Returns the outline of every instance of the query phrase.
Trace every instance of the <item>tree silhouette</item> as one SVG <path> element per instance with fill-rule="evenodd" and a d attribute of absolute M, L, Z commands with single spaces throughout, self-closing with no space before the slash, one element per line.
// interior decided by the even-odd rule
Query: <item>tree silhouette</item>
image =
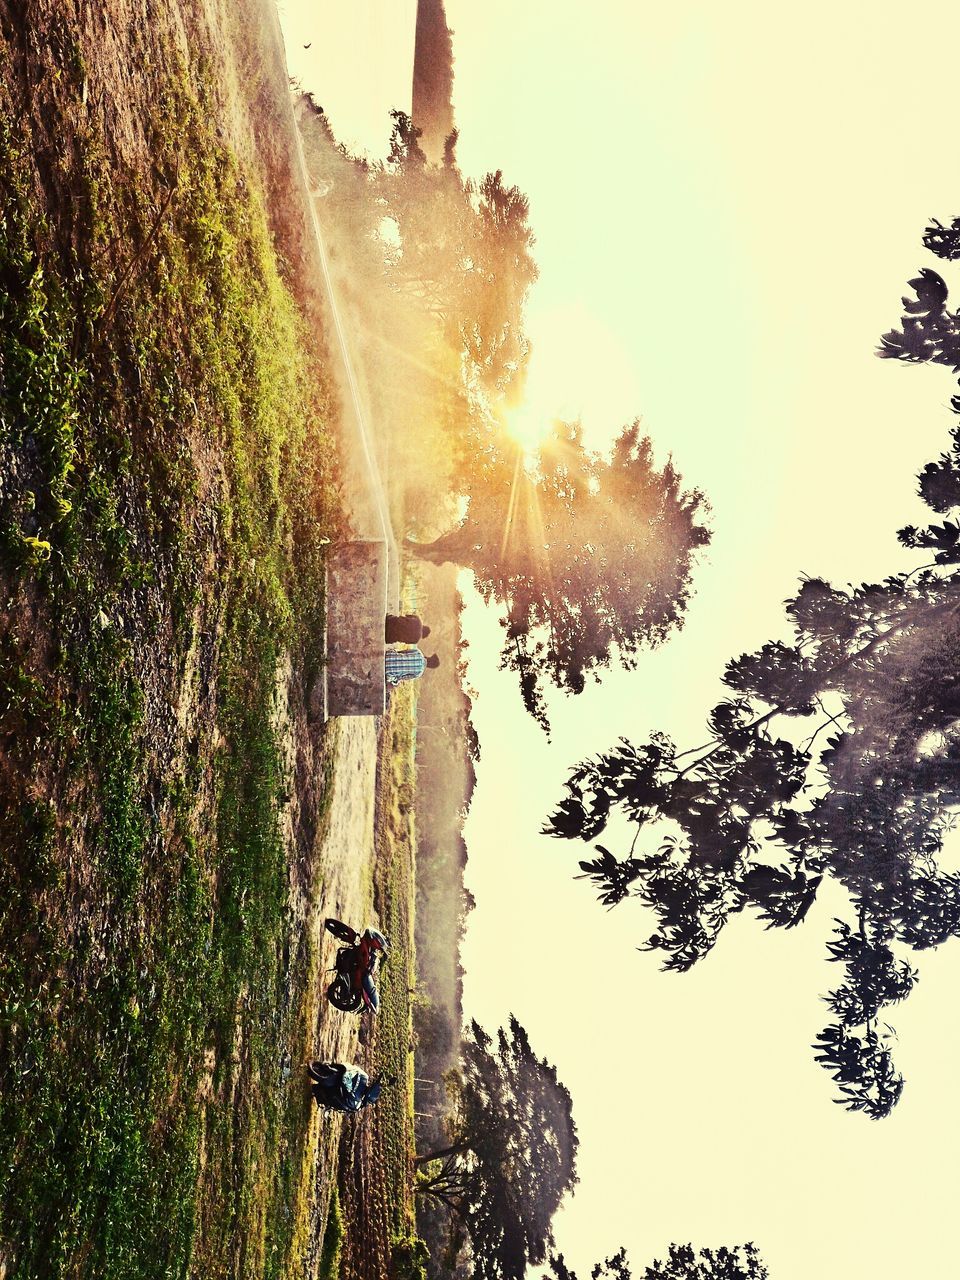
<path fill-rule="evenodd" d="M 667 1258 L 663 1261 L 656 1260 L 645 1268 L 639 1280 L 767 1280 L 769 1274 L 754 1244 L 748 1243 L 731 1248 L 723 1246 L 716 1250 L 705 1248 L 695 1251 L 691 1244 L 670 1244 Z M 632 1273 L 623 1248 L 616 1254 L 593 1267 L 590 1273 L 591 1280 L 631 1280 Z M 577 1276 L 565 1264 L 563 1257 L 554 1255 L 550 1260 L 550 1269 L 541 1280 L 577 1280 Z"/>
<path fill-rule="evenodd" d="M 522 1280 L 529 1265 L 543 1263 L 553 1240 L 550 1222 L 563 1196 L 576 1182 L 577 1137 L 568 1090 L 558 1081 L 555 1068 L 534 1054 L 524 1029 L 512 1016 L 508 1030 L 500 1029 L 495 1042 L 475 1021 L 462 1045 L 461 1072 L 451 1080 L 454 1105 L 449 1142 L 442 1147 L 416 1156 L 417 1192 L 437 1199 L 461 1221 L 470 1243 L 476 1280 Z"/>
<path fill-rule="evenodd" d="M 634 896 L 651 910 L 657 926 L 641 948 L 660 951 L 664 968 L 683 972 L 709 952 L 733 915 L 751 909 L 770 927 L 789 928 L 803 921 L 825 876 L 846 889 L 856 923 L 838 922 L 829 958 L 845 966 L 845 980 L 825 998 L 835 1018 L 816 1038 L 816 1058 L 838 1081 L 840 1103 L 875 1118 L 889 1114 L 904 1086 L 892 1063 L 890 1029 L 879 1020 L 882 1010 L 907 996 L 917 976 L 899 950 L 931 948 L 960 933 L 960 877 L 938 865 L 960 795 L 960 579 L 951 566 L 960 561 L 960 432 L 953 430 L 951 449 L 920 472 L 918 493 L 935 512 L 955 514 L 941 525 L 899 531 L 903 545 L 934 549 L 934 564 L 843 591 L 820 579 L 806 579 L 787 607 L 794 640 L 772 642 L 729 663 L 723 678 L 730 694 L 711 710 L 705 743 L 681 753 L 662 732 L 638 746 L 624 739 L 611 751 L 573 769 L 563 798 L 544 828 L 548 835 L 594 841 L 617 811 L 639 828 L 625 858 L 598 844 L 599 857 L 579 863 L 606 906 Z M 883 355 L 951 363 L 960 373 L 960 345 L 950 354 L 957 317 L 946 310 L 946 285 L 926 269 L 915 281 L 901 329 L 884 337 Z M 944 236 L 935 242 L 946 257 L 955 253 L 954 240 Z"/>
<path fill-rule="evenodd" d="M 586 675 L 608 666 L 614 656 L 629 669 L 640 646 L 657 644 L 681 622 L 689 594 L 694 552 L 710 538 L 700 519 L 705 503 L 699 491 L 685 491 L 671 461 L 657 469 L 650 444 L 636 421 L 621 432 L 608 460 L 586 449 L 579 424 L 556 423 L 542 445 L 536 470 L 528 469 L 518 446 L 501 433 L 474 452 L 467 513 L 459 526 L 429 544 L 409 544 L 417 555 L 437 563 L 452 561 L 472 569 L 480 595 L 504 609 L 502 668 L 517 671 L 526 708 L 546 727 L 543 692 L 545 682 L 575 694 L 584 688 Z"/>
<path fill-rule="evenodd" d="M 417 0 L 413 73 L 412 117 L 422 134 L 421 145 L 431 160 L 439 160 L 442 156 L 445 143 L 453 131 L 453 55 L 452 34 L 447 25 L 443 0 Z"/>

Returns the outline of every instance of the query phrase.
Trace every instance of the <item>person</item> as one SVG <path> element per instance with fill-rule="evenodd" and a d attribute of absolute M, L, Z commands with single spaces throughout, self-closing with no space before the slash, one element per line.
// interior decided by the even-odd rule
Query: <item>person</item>
<path fill-rule="evenodd" d="M 361 986 L 363 991 L 364 1005 L 374 1013 L 379 1012 L 379 998 L 373 978 L 378 959 L 385 960 L 389 954 L 389 941 L 381 932 L 368 926 L 360 937 L 359 943 L 361 978 Z"/>
<path fill-rule="evenodd" d="M 404 649 L 386 649 L 385 654 L 385 678 L 388 685 L 395 686 L 403 682 L 419 678 L 427 668 L 437 669 L 441 662 L 436 654 L 426 657 L 417 647 Z"/>
<path fill-rule="evenodd" d="M 416 645 L 430 634 L 431 628 L 423 623 L 418 615 L 414 614 L 396 615 L 387 614 L 385 621 L 385 640 L 387 644 L 399 643 L 412 645 Z"/>
<path fill-rule="evenodd" d="M 318 1106 L 346 1112 L 356 1112 L 376 1102 L 380 1095 L 382 1086 L 379 1080 L 371 1081 L 365 1072 L 355 1065 L 339 1063 L 323 1063 L 318 1061 L 307 1064 L 308 1074 L 314 1082 L 312 1092 Z"/>

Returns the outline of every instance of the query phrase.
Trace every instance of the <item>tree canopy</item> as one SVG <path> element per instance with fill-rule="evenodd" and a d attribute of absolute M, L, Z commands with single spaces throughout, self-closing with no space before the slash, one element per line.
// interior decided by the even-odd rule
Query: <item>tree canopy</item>
<path fill-rule="evenodd" d="M 637 1280 L 768 1280 L 768 1272 L 754 1244 L 748 1243 L 730 1248 L 723 1246 L 716 1250 L 704 1247 L 698 1251 L 690 1244 L 670 1244 L 666 1260 L 657 1260 L 645 1267 L 642 1276 Z M 627 1259 L 625 1249 L 621 1249 L 611 1257 L 595 1265 L 590 1272 L 590 1280 L 632 1280 L 633 1273 Z M 562 1255 L 550 1258 L 550 1269 L 541 1280 L 578 1280 L 578 1276 L 566 1266 Z"/>
<path fill-rule="evenodd" d="M 558 1081 L 555 1068 L 534 1054 L 524 1028 L 512 1017 L 508 1029 L 499 1029 L 495 1041 L 474 1021 L 461 1050 L 461 1072 L 452 1080 L 454 1105 L 449 1143 L 415 1158 L 420 1172 L 416 1191 L 442 1202 L 460 1222 L 468 1235 L 476 1280 L 522 1280 L 529 1265 L 544 1263 L 553 1239 L 550 1222 L 562 1198 L 576 1183 L 577 1136 L 568 1090 Z"/>
<path fill-rule="evenodd" d="M 542 443 L 535 467 L 526 466 L 521 448 L 500 432 L 474 451 L 467 512 L 459 526 L 430 544 L 414 544 L 416 553 L 437 563 L 452 561 L 472 569 L 481 596 L 504 609 L 504 640 L 500 666 L 517 672 L 526 708 L 547 728 L 543 691 L 545 683 L 576 694 L 584 688 L 586 675 L 608 666 L 613 658 L 629 669 L 639 648 L 658 643 L 680 624 L 689 597 L 694 554 L 710 537 L 700 520 L 706 504 L 700 491 L 685 491 L 671 460 L 657 468 L 651 442 L 637 421 L 623 428 L 608 459 L 585 448 L 580 425 L 557 422 Z"/>
<path fill-rule="evenodd" d="M 602 845 L 580 867 L 608 906 L 634 896 L 651 911 L 656 924 L 641 948 L 660 952 L 665 969 L 684 971 L 708 953 L 733 915 L 751 909 L 770 927 L 790 928 L 803 921 L 825 876 L 844 886 L 851 905 L 851 919 L 837 921 L 827 958 L 843 968 L 842 979 L 825 997 L 833 1018 L 815 1039 L 815 1055 L 838 1083 L 838 1103 L 876 1118 L 889 1114 L 904 1084 L 892 1061 L 892 1032 L 880 1015 L 908 994 L 917 978 L 908 952 L 938 945 L 960 932 L 960 875 L 941 866 L 940 857 L 960 793 L 960 579 L 950 566 L 960 561 L 960 521 L 899 531 L 904 546 L 934 549 L 934 563 L 875 582 L 841 590 L 820 579 L 806 579 L 786 609 L 794 634 L 728 663 L 723 679 L 730 693 L 711 710 L 704 744 L 681 753 L 666 733 L 656 733 L 640 746 L 624 739 L 610 752 L 577 766 L 545 831 L 553 836 L 594 841 L 617 811 L 639 828 L 626 857 Z M 960 508 L 960 438 L 954 429 L 951 449 L 920 474 L 919 495 L 938 513 Z M 916 341 L 899 347 L 888 333 L 882 354 L 899 349 L 907 359 L 921 358 Z M 908 304 L 901 336 L 912 329 L 918 311 Z"/>
<path fill-rule="evenodd" d="M 445 165 L 428 165 L 410 118 L 396 111 L 389 160 L 372 178 L 383 210 L 397 227 L 397 246 L 388 256 L 388 277 L 399 294 L 412 294 L 433 314 L 447 348 L 460 353 L 464 393 L 452 402 L 454 447 L 453 488 L 466 499 L 466 514 L 456 526 L 430 543 L 409 543 L 411 550 L 435 563 L 454 562 L 472 570 L 481 594 L 504 611 L 503 667 L 516 671 L 526 709 L 547 729 L 543 692 L 546 683 L 573 694 L 583 689 L 585 674 L 607 666 L 614 654 L 628 667 L 638 647 L 656 643 L 681 621 L 689 593 L 693 553 L 709 539 L 701 518 L 706 505 L 700 491 L 684 491 L 672 462 L 656 467 L 651 444 L 636 421 L 623 429 L 609 459 L 585 449 L 579 424 L 557 422 L 547 433 L 533 463 L 510 432 L 507 419 L 522 396 L 528 350 L 523 321 L 525 298 L 537 276 L 527 198 L 496 170 L 478 183 L 463 180 L 450 147 Z"/>
<path fill-rule="evenodd" d="M 336 148 L 324 117 L 306 101 L 301 112 L 312 171 L 324 198 L 323 211 L 341 298 L 357 333 L 371 418 L 391 444 L 391 481 L 401 493 L 409 550 L 436 563 L 452 562 L 472 570 L 481 594 L 500 611 L 504 629 L 501 665 L 515 672 L 526 708 L 548 729 L 544 692 L 550 686 L 574 694 L 614 660 L 630 668 L 638 648 L 656 644 L 681 623 L 688 601 L 695 552 L 708 541 L 703 494 L 685 489 L 671 460 L 659 465 L 638 421 L 625 426 L 607 457 L 586 449 L 578 423 L 544 423 L 545 434 L 537 450 L 525 453 L 510 425 L 525 396 L 528 347 L 523 320 L 527 294 L 537 275 L 528 199 L 496 169 L 477 182 L 464 178 L 456 163 L 454 133 L 441 163 L 429 163 L 410 117 L 394 111 L 389 156 L 381 165 L 351 159 Z"/>
<path fill-rule="evenodd" d="M 395 111 L 388 162 L 373 172 L 374 189 L 382 212 L 396 224 L 399 246 L 390 259 L 388 274 L 395 290 L 415 293 L 437 319 L 451 348 L 461 353 L 468 369 L 466 382 L 479 381 L 487 396 L 494 396 L 515 378 L 524 362 L 528 348 L 523 333 L 523 309 L 527 293 L 539 273 L 532 255 L 534 237 L 528 221 L 529 201 L 518 188 L 504 182 L 501 170 L 487 174 L 479 183 L 464 179 L 455 163 L 453 135 L 444 165 L 429 165 L 419 142 L 420 131 L 404 113 Z"/>

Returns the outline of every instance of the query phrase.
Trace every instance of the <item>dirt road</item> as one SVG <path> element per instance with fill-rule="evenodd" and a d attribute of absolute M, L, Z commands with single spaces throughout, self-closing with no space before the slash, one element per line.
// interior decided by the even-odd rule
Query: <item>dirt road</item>
<path fill-rule="evenodd" d="M 302 144 L 289 100 L 276 104 L 276 121 L 289 141 L 290 160 L 302 206 L 304 286 L 319 299 L 340 398 L 338 417 L 343 471 L 343 492 L 354 532 L 361 538 L 383 538 L 387 546 L 388 572 L 383 612 L 399 610 L 399 560 L 375 435 L 369 423 L 349 333 L 341 315 L 327 259 L 322 223 L 322 201 L 312 194 Z M 323 928 L 325 916 L 335 916 L 359 927 L 376 921 L 373 909 L 374 832 L 378 750 L 377 723 L 370 717 L 341 720 L 333 736 L 332 793 L 322 837 L 314 854 L 317 901 L 304 926 L 312 931 L 313 948 L 320 957 L 320 989 L 325 988 L 337 944 Z M 334 1010 L 318 993 L 311 1058 L 351 1062 L 360 1059 L 360 1019 Z M 335 1174 L 343 1121 L 337 1117 L 317 1117 L 314 1136 L 318 1155 L 311 1233 L 316 1247 L 322 1241 L 326 1212 Z M 274 51 L 285 84 L 287 79 L 281 32 L 274 0 L 262 0 L 264 40 Z M 278 64 L 271 77 L 275 84 L 282 81 Z M 310 1253 L 313 1267 L 319 1262 L 319 1248 Z"/>
<path fill-rule="evenodd" d="M 312 1043 L 306 1058 L 350 1063 L 362 1059 L 360 1040 L 361 1019 L 356 1015 L 340 1013 L 323 998 L 338 944 L 324 929 L 324 917 L 334 916 L 361 927 L 372 920 L 372 870 L 374 859 L 374 809 L 377 767 L 377 724 L 371 717 L 339 721 L 334 734 L 332 791 L 325 827 L 315 851 L 315 898 L 301 925 L 310 932 L 313 952 L 317 957 Z M 337 1176 L 343 1117 L 315 1112 L 309 1138 L 314 1170 L 300 1212 L 307 1218 L 310 1246 L 307 1255 L 311 1275 L 316 1274 L 332 1190 Z M 294 1070 L 302 1072 L 302 1063 L 293 1063 Z"/>

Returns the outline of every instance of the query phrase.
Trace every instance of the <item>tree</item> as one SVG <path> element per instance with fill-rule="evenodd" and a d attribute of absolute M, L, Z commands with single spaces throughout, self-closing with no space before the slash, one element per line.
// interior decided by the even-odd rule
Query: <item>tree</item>
<path fill-rule="evenodd" d="M 695 1251 L 692 1245 L 670 1244 L 667 1259 L 663 1262 L 656 1260 L 644 1269 L 642 1280 L 768 1280 L 768 1272 L 754 1244 L 746 1243 L 732 1249 L 722 1246 L 717 1250 L 706 1248 Z M 632 1274 L 624 1249 L 604 1261 L 597 1264 L 590 1271 L 591 1280 L 631 1280 Z M 561 1255 L 551 1257 L 549 1271 L 542 1280 L 577 1280 L 577 1276 L 567 1268 Z"/>
<path fill-rule="evenodd" d="M 522 1280 L 529 1265 L 543 1263 L 552 1241 L 551 1220 L 564 1194 L 576 1183 L 577 1138 L 568 1090 L 558 1081 L 555 1068 L 534 1054 L 524 1028 L 512 1017 L 508 1029 L 500 1029 L 495 1042 L 475 1021 L 462 1045 L 461 1074 L 453 1081 L 455 1106 L 449 1141 L 440 1148 L 415 1157 L 419 1176 L 416 1191 L 443 1203 L 462 1224 L 469 1239 L 477 1280 Z"/>
<path fill-rule="evenodd" d="M 442 158 L 444 144 L 454 130 L 452 97 L 453 87 L 453 53 L 452 34 L 447 25 L 443 0 L 418 0 L 417 7 L 413 72 L 412 117 L 422 132 L 422 147 L 431 160 Z"/>
<path fill-rule="evenodd" d="M 729 663 L 723 678 L 731 694 L 712 708 L 705 743 L 681 753 L 662 732 L 637 747 L 624 738 L 614 750 L 577 767 L 544 831 L 556 837 L 595 840 L 616 810 L 638 827 L 625 858 L 598 844 L 599 857 L 579 863 L 607 906 L 634 896 L 653 912 L 657 927 L 641 948 L 660 951 L 666 969 L 684 971 L 709 952 L 732 916 L 749 908 L 771 927 L 794 927 L 804 919 L 825 876 L 845 887 L 854 919 L 838 922 L 828 959 L 845 967 L 845 978 L 826 998 L 834 1019 L 815 1039 L 816 1058 L 838 1081 L 840 1104 L 878 1119 L 890 1113 L 904 1086 L 892 1063 L 891 1032 L 879 1015 L 910 992 L 917 975 L 901 952 L 931 947 L 960 934 L 960 876 L 941 868 L 938 860 L 960 797 L 960 579 L 951 566 L 960 561 L 960 521 L 940 525 L 899 531 L 902 544 L 936 549 L 934 564 L 845 591 L 817 579 L 805 580 L 786 610 L 795 632 L 791 644 L 776 640 Z M 920 495 L 935 512 L 960 507 L 960 439 L 954 430 L 952 449 L 920 474 Z M 945 290 L 931 284 L 920 278 L 923 307 L 908 305 L 902 334 L 946 304 Z M 939 359 L 945 345 L 931 338 L 930 353 L 917 357 L 918 343 L 900 346 L 902 359 Z M 664 834 L 638 850 L 638 838 L 660 826 Z M 884 354 L 892 353 L 895 335 L 887 334 Z"/>
<path fill-rule="evenodd" d="M 590 1271 L 591 1280 L 632 1280 L 632 1274 L 627 1261 L 625 1250 L 621 1248 L 616 1254 L 602 1262 L 597 1263 Z M 541 1280 L 578 1280 L 578 1276 L 567 1267 L 563 1255 L 552 1255 L 549 1261 L 549 1270 Z"/>
<path fill-rule="evenodd" d="M 693 552 L 707 541 L 701 493 L 684 491 L 671 461 L 658 469 L 637 422 L 624 429 L 608 460 L 586 450 L 578 425 L 557 423 L 533 466 L 507 428 L 508 417 L 522 397 L 528 352 L 523 309 L 536 273 L 527 197 L 495 170 L 476 184 L 462 178 L 451 144 L 442 164 L 429 163 L 410 117 L 394 111 L 389 156 L 380 166 L 351 160 L 336 148 L 324 117 L 304 102 L 302 111 L 313 177 L 326 194 L 323 207 L 340 296 L 364 339 L 363 364 L 371 417 L 397 444 L 396 482 L 403 487 L 412 549 L 437 563 L 452 561 L 474 569 L 479 590 L 504 611 L 503 667 L 515 671 L 527 709 L 547 728 L 543 689 L 549 684 L 574 693 L 615 655 L 628 667 L 638 646 L 658 643 L 679 623 L 687 603 Z M 426 541 L 456 518 L 460 499 L 467 514 L 442 537 Z"/>
<path fill-rule="evenodd" d="M 395 222 L 400 246 L 389 263 L 395 289 L 416 294 L 436 317 L 451 348 L 462 353 L 469 370 L 467 381 L 480 383 L 487 396 L 496 396 L 517 376 L 525 361 L 527 347 L 523 334 L 523 310 L 528 290 L 539 274 L 532 255 L 534 239 L 529 223 L 529 201 L 517 187 L 505 184 L 501 170 L 486 175 L 479 184 L 462 178 L 451 146 L 442 165 L 430 165 L 419 143 L 420 131 L 404 113 L 395 110 L 388 162 L 374 173 L 375 193 L 383 213 Z"/>
<path fill-rule="evenodd" d="M 573 694 L 583 690 L 586 675 L 608 666 L 614 656 L 629 669 L 640 646 L 660 643 L 681 621 L 689 595 L 694 552 L 710 539 L 700 519 L 705 503 L 700 491 L 685 491 L 671 461 L 657 469 L 651 443 L 635 421 L 621 432 L 608 460 L 586 449 L 579 424 L 556 423 L 541 448 L 535 472 L 525 466 L 521 449 L 502 433 L 491 433 L 483 448 L 474 450 L 467 514 L 457 527 L 429 544 L 409 544 L 418 555 L 435 563 L 451 561 L 472 569 L 480 594 L 505 610 L 501 667 L 517 671 L 526 708 L 547 727 L 542 688 L 546 682 Z"/>

